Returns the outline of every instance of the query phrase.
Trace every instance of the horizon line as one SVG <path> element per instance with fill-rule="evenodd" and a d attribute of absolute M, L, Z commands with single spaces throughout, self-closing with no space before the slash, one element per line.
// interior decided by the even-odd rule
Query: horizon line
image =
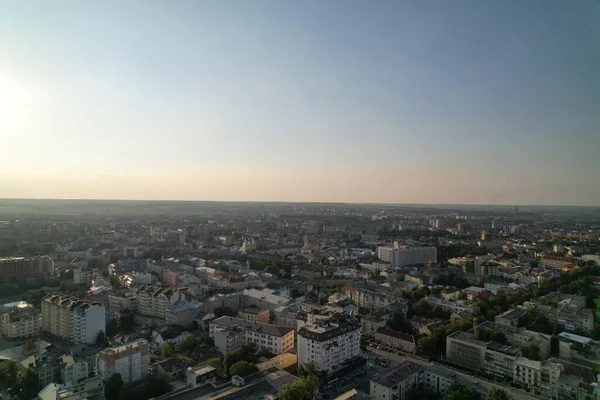
<path fill-rule="evenodd" d="M 303 204 L 321 204 L 358 205 L 404 206 L 477 206 L 500 207 L 512 207 L 516 206 L 523 207 L 572 207 L 591 208 L 600 207 L 600 205 L 554 204 L 538 204 L 516 203 L 500 203 L 496 204 L 492 203 L 400 203 L 378 202 L 363 202 L 317 201 L 300 201 L 278 200 L 192 200 L 170 199 L 113 199 L 91 198 L 22 198 L 0 197 L 0 201 L 91 201 L 114 202 L 169 202 L 192 203 L 250 203 L 257 204 L 264 203 Z"/>

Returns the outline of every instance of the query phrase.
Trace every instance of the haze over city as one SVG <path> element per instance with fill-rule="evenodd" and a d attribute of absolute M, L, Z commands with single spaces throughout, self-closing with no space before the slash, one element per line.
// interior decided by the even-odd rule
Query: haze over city
<path fill-rule="evenodd" d="M 0 135 L 3 151 L 0 160 L 0 198 L 41 198 L 422 203 L 600 205 L 597 152 L 600 147 L 600 1 L 502 1 L 320 2 L 206 1 L 0 2 Z"/>

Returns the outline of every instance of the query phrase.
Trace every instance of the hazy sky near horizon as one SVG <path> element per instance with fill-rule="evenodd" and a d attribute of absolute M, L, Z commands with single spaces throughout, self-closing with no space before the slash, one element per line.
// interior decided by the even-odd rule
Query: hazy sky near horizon
<path fill-rule="evenodd" d="M 0 197 L 69 198 L 323 201 L 409 203 L 558 204 L 600 205 L 600 0 L 582 0 L 322 1 L 200 0 L 54 1 L 0 1 Z"/>

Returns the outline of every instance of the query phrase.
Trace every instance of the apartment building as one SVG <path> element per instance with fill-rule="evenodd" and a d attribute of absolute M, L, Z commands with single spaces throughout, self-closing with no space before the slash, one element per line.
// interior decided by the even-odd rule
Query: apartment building
<path fill-rule="evenodd" d="M 105 308 L 99 303 L 82 300 L 78 298 L 59 294 L 52 294 L 43 298 L 41 304 L 42 330 L 57 337 L 76 343 L 96 343 L 99 333 L 105 331 Z"/>
<path fill-rule="evenodd" d="M 473 335 L 469 333 L 459 331 L 447 336 L 446 341 L 446 357 L 454 363 L 466 369 L 474 371 L 482 371 L 488 374 L 503 378 L 512 378 L 514 372 L 514 368 L 517 358 L 521 357 L 521 352 L 518 348 L 494 342 L 487 342 L 475 339 Z"/>
<path fill-rule="evenodd" d="M 264 348 L 277 355 L 290 351 L 294 346 L 294 330 L 290 328 L 281 327 L 274 325 L 255 322 L 251 322 L 238 318 L 224 316 L 210 322 L 209 329 L 209 335 L 217 342 L 222 344 L 220 348 L 223 354 L 232 349 L 239 349 L 243 344 L 250 343 L 254 343 L 260 348 Z"/>
<path fill-rule="evenodd" d="M 360 322 L 351 317 L 342 317 L 334 318 L 318 323 L 305 325 L 298 330 L 298 351 L 299 365 L 314 364 L 317 371 L 325 371 L 329 373 L 334 372 L 342 366 L 345 361 L 357 356 L 361 355 L 360 345 L 361 331 L 361 327 Z"/>
<path fill-rule="evenodd" d="M 35 257 L 20 257 L 0 258 L 0 283 L 23 281 L 30 278 L 39 278 L 50 277 L 54 275 L 54 261 L 48 256 L 37 256 Z"/>
<path fill-rule="evenodd" d="M 479 308 L 475 305 L 467 305 L 463 302 L 458 300 L 456 301 L 450 301 L 440 298 L 432 296 L 428 296 L 423 299 L 434 307 L 439 306 L 453 313 L 460 313 L 464 312 L 471 313 L 476 312 Z"/>
<path fill-rule="evenodd" d="M 97 373 L 106 382 L 114 373 L 119 373 L 126 384 L 137 382 L 149 373 L 149 358 L 148 343 L 145 339 L 141 339 L 116 347 L 104 349 L 97 354 Z"/>
<path fill-rule="evenodd" d="M 158 285 L 142 286 L 135 291 L 137 298 L 137 310 L 136 321 L 152 325 L 161 325 L 165 323 L 167 313 L 171 306 L 180 301 L 185 301 L 185 296 L 186 288 L 176 288 Z"/>
<path fill-rule="evenodd" d="M 408 300 L 387 292 L 376 287 L 368 286 L 359 286 L 357 287 L 348 287 L 344 288 L 344 294 L 356 304 L 357 306 L 371 310 L 390 307 L 393 303 L 405 317 L 408 310 Z"/>
<path fill-rule="evenodd" d="M 299 329 L 298 322 L 298 318 L 299 308 L 298 304 L 293 304 L 291 305 L 274 309 L 275 321 L 275 325 L 281 326 L 285 327 L 290 328 L 296 331 Z"/>
<path fill-rule="evenodd" d="M 436 393 L 441 397 L 446 394 L 453 383 L 458 383 L 464 386 L 468 386 L 473 388 L 484 398 L 488 391 L 488 387 L 493 386 L 486 382 L 475 377 L 464 374 L 461 374 L 440 365 L 432 364 L 424 365 L 421 373 L 422 377 L 421 382 L 422 388 L 430 390 Z M 486 386 L 482 385 L 485 382 Z"/>
<path fill-rule="evenodd" d="M 476 340 L 473 335 L 462 331 L 458 331 L 446 337 L 446 357 L 454 363 L 462 367 L 475 371 L 482 370 L 485 364 L 484 355 L 487 342 Z"/>
<path fill-rule="evenodd" d="M 272 310 L 276 308 L 289 305 L 292 301 L 290 299 L 260 290 L 252 288 L 243 290 L 243 295 L 242 302 L 244 307 L 255 306 L 262 310 Z"/>
<path fill-rule="evenodd" d="M 246 321 L 253 322 L 269 323 L 271 310 L 262 310 L 255 306 L 248 306 L 238 312 L 238 317 Z"/>
<path fill-rule="evenodd" d="M 70 355 L 62 355 L 59 359 L 61 364 L 60 371 L 60 375 L 63 383 L 76 383 L 83 379 L 86 379 L 89 375 L 89 368 L 88 363 L 84 360 L 78 360 L 74 358 Z"/>
<path fill-rule="evenodd" d="M 416 341 L 414 336 L 384 328 L 378 328 L 374 335 L 375 339 L 388 346 L 408 353 L 415 354 L 416 352 Z"/>
<path fill-rule="evenodd" d="M 39 335 L 41 328 L 41 315 L 31 306 L 25 302 L 19 301 L 20 302 L 8 303 L 0 306 L 0 335 L 9 340 L 15 340 L 33 337 Z"/>
<path fill-rule="evenodd" d="M 550 354 L 551 340 L 551 335 L 541 333 L 511 326 L 504 325 L 490 321 L 485 321 L 479 325 L 479 329 L 491 330 L 502 333 L 505 337 L 510 345 L 521 348 L 534 345 L 538 347 L 540 356 L 543 359 L 548 358 Z"/>
<path fill-rule="evenodd" d="M 558 325 L 569 331 L 574 331 L 579 330 L 587 332 L 594 330 L 595 315 L 594 310 L 585 308 L 586 300 L 584 296 L 571 295 L 558 292 L 552 292 L 534 301 L 523 303 L 522 308 L 529 309 L 535 309 L 546 317 L 549 321 L 554 322 L 556 321 Z"/>
<path fill-rule="evenodd" d="M 38 398 L 41 400 L 79 400 L 83 399 L 90 400 L 105 400 L 105 390 L 104 383 L 100 377 L 94 375 L 94 377 L 75 383 L 72 385 L 60 385 L 56 383 L 48 383 L 38 394 Z"/>
<path fill-rule="evenodd" d="M 189 327 L 194 321 L 198 315 L 198 311 L 199 307 L 197 304 L 192 304 L 185 301 L 180 300 L 170 305 L 166 308 L 165 323 L 168 325 L 179 325 L 185 327 Z"/>
<path fill-rule="evenodd" d="M 369 336 L 373 336 L 379 328 L 385 328 L 387 324 L 387 320 L 382 317 L 371 314 L 368 314 L 361 317 L 360 321 L 361 325 L 362 335 Z"/>
<path fill-rule="evenodd" d="M 229 350 L 237 350 L 241 348 L 245 343 L 245 330 L 240 326 L 219 326 L 214 328 L 213 334 L 211 336 L 215 343 L 215 347 L 217 347 L 222 354 L 226 354 Z"/>
<path fill-rule="evenodd" d="M 370 380 L 370 395 L 373 400 L 388 400 L 392 399 L 403 400 L 406 398 L 406 392 L 414 387 L 420 387 L 422 383 L 422 366 L 409 362 L 404 362 L 385 375 L 377 376 Z"/>
<path fill-rule="evenodd" d="M 201 305 L 201 311 L 208 313 L 215 313 L 215 309 L 222 309 L 226 307 L 236 312 L 240 309 L 240 305 L 242 301 L 243 296 L 241 292 L 234 293 L 223 294 L 219 293 L 205 300 Z"/>
<path fill-rule="evenodd" d="M 433 264 L 437 263 L 437 249 L 434 247 L 402 247 L 395 244 L 392 246 L 382 246 L 378 247 L 378 258 L 385 262 L 389 262 L 391 267 L 402 267 L 410 265 L 416 265 Z"/>
<path fill-rule="evenodd" d="M 108 295 L 108 307 L 109 311 L 113 311 L 117 313 L 122 313 L 126 310 L 133 312 L 137 311 L 137 296 L 133 293 L 126 293 L 128 294 L 116 295 Z"/>
<path fill-rule="evenodd" d="M 87 269 L 88 268 L 79 266 L 74 268 L 73 269 L 73 284 L 76 285 L 87 285 L 91 282 L 92 276 L 92 272 L 87 270 Z"/>
<path fill-rule="evenodd" d="M 544 394 L 549 395 L 558 391 L 559 380 L 563 367 L 559 364 L 548 360 L 543 362 L 528 359 L 524 357 L 518 357 L 514 363 L 513 381 L 523 384 L 529 388 L 538 390 L 544 392 Z"/>

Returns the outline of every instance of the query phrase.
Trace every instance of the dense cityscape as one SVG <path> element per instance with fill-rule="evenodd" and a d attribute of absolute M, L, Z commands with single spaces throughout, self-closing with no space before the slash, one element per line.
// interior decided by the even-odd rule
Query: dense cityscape
<path fill-rule="evenodd" d="M 600 210 L 584 207 L 389 205 L 355 204 L 1 200 L 0 207 L 0 387 L 2 398 L 11 400 L 234 399 L 374 399 L 379 400 L 466 399 L 599 399 L 600 391 Z"/>

